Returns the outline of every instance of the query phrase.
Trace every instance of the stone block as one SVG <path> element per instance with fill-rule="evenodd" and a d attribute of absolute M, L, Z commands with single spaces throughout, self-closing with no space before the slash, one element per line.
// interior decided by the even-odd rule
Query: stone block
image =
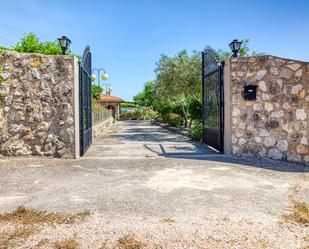
<path fill-rule="evenodd" d="M 269 157 L 273 158 L 274 159 L 278 159 L 276 160 L 281 159 L 282 159 L 282 155 L 283 156 L 281 152 L 277 149 L 275 148 L 273 148 L 269 150 Z"/>

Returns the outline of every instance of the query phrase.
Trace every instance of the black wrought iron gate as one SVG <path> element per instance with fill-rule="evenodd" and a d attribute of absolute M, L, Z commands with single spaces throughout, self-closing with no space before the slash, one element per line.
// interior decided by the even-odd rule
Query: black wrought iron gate
<path fill-rule="evenodd" d="M 219 58 L 214 50 L 210 48 L 206 48 L 202 54 L 202 91 L 203 101 L 202 105 L 203 115 L 203 142 L 223 153 L 224 143 L 224 99 L 223 76 L 223 63 L 219 63 Z"/>
<path fill-rule="evenodd" d="M 79 87 L 80 97 L 80 156 L 83 156 L 92 143 L 92 111 L 91 104 L 92 100 L 91 85 L 91 73 L 92 69 L 91 64 L 91 54 L 89 46 L 87 46 L 83 53 L 82 59 L 80 63 Z"/>

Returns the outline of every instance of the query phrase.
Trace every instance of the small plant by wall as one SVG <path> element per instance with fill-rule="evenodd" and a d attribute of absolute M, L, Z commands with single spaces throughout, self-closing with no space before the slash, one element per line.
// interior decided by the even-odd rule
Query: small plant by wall
<path fill-rule="evenodd" d="M 4 79 L 2 75 L 3 70 L 1 66 L 0 68 L 0 87 L 1 87 L 4 81 Z M 3 106 L 4 104 L 4 95 L 3 97 L 0 93 L 0 106 Z M 1 64 L 1 59 L 0 62 Z M 1 54 L 1 50 L 0 52 Z"/>
<path fill-rule="evenodd" d="M 203 129 L 202 122 L 201 120 L 198 120 L 194 121 L 194 122 L 192 126 L 189 130 L 189 136 L 192 140 L 201 141 L 202 139 L 202 133 Z"/>

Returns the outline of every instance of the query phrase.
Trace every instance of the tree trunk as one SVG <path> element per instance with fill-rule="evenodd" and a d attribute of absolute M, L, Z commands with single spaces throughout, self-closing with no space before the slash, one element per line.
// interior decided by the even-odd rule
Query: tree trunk
<path fill-rule="evenodd" d="M 182 105 L 182 111 L 184 115 L 185 123 L 185 128 L 187 128 L 188 124 L 188 117 L 186 112 L 185 109 L 184 105 Z"/>
<path fill-rule="evenodd" d="M 189 122 L 188 128 L 191 128 L 192 124 L 192 120 L 193 121 L 190 117 Z"/>

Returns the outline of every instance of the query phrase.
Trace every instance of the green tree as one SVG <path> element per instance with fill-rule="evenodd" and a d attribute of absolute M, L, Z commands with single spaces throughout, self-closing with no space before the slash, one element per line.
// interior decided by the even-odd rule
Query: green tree
<path fill-rule="evenodd" d="M 133 98 L 134 102 L 138 105 L 141 106 L 149 107 L 153 107 L 155 98 L 155 94 L 154 89 L 155 83 L 152 81 L 148 81 L 144 84 L 144 88 L 143 91 L 139 93 L 135 96 Z"/>
<path fill-rule="evenodd" d="M 189 99 L 194 99 L 197 101 L 201 101 L 200 97 L 201 89 L 201 55 L 196 50 L 190 56 L 184 49 L 175 56 L 171 57 L 162 54 L 160 59 L 156 66 L 155 72 L 157 73 L 155 89 L 156 91 L 156 98 L 159 100 L 168 100 L 176 104 L 179 108 L 184 119 L 185 126 L 188 126 L 190 117 L 188 110 Z"/>
<path fill-rule="evenodd" d="M 101 86 L 98 86 L 94 84 L 92 84 L 92 93 L 93 99 L 100 100 L 100 94 L 102 93 L 103 89 Z"/>
<path fill-rule="evenodd" d="M 190 127 L 193 120 L 201 120 L 202 101 L 201 84 L 202 79 L 201 60 L 201 52 L 195 51 L 191 54 L 189 54 L 184 50 L 173 56 L 161 55 L 160 58 L 155 67 L 156 79 L 149 84 L 149 86 L 146 84 L 143 91 L 138 94 L 134 97 L 135 102 L 144 106 L 150 106 L 161 115 L 165 116 L 169 113 L 175 113 L 181 115 L 184 119 L 186 126 Z M 258 55 L 256 52 L 251 52 L 249 48 L 249 39 L 244 39 L 242 45 L 240 52 L 241 57 Z M 224 50 L 217 50 L 220 62 L 231 56 L 231 52 Z"/>

